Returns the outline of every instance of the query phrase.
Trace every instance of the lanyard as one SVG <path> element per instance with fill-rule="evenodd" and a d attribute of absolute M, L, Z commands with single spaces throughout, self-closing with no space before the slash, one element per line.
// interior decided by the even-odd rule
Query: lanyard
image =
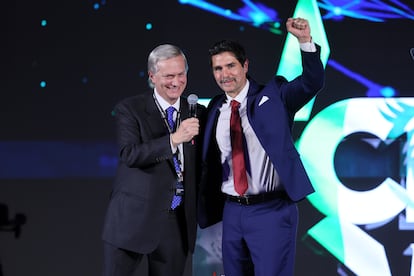
<path fill-rule="evenodd" d="M 165 110 L 163 109 L 155 96 L 155 94 L 153 94 L 153 97 L 157 107 L 159 109 L 161 116 L 164 121 L 165 124 L 168 129 L 170 134 L 173 133 L 174 130 L 170 128 L 169 124 L 168 123 L 167 116 Z M 183 181 L 183 175 L 181 170 L 177 171 L 176 170 L 177 176 L 178 183 Z M 180 123 L 180 116 L 181 112 L 177 110 L 176 123 L 176 129 L 179 127 Z M 177 158 L 178 161 L 179 159 L 179 150 L 177 147 L 177 152 L 173 154 L 176 156 L 173 158 Z"/>
<path fill-rule="evenodd" d="M 170 134 L 174 132 L 174 130 L 170 128 L 170 127 L 167 120 L 167 116 L 165 110 L 162 108 L 155 95 L 155 93 L 153 93 L 153 97 L 157 107 L 160 112 L 161 116 L 164 121 L 165 124 L 168 129 Z M 176 122 L 176 130 L 179 126 L 181 121 L 181 113 L 179 110 L 175 110 L 177 111 Z"/>

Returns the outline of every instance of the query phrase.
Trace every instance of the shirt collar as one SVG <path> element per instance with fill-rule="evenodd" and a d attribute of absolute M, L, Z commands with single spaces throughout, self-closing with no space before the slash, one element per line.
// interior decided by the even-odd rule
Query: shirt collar
<path fill-rule="evenodd" d="M 228 103 L 232 102 L 231 101 L 231 100 L 235 100 L 240 103 L 241 103 L 247 98 L 247 94 L 249 89 L 249 85 L 250 85 L 248 78 L 245 85 L 238 95 L 234 98 L 233 98 L 226 94 L 227 102 Z"/>

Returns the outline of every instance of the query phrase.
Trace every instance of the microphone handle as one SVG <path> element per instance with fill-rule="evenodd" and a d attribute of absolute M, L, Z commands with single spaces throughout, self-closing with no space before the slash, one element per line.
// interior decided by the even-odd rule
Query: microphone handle
<path fill-rule="evenodd" d="M 196 110 L 197 108 L 197 104 L 189 104 L 189 118 L 196 118 L 197 116 Z M 191 145 L 195 146 L 195 142 L 194 137 L 191 141 Z"/>
<path fill-rule="evenodd" d="M 189 104 L 189 117 L 195 117 L 196 119 L 197 115 L 196 113 L 197 105 L 195 104 Z"/>

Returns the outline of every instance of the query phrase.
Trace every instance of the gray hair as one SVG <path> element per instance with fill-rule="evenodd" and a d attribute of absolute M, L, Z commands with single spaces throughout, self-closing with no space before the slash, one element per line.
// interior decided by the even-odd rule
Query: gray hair
<path fill-rule="evenodd" d="M 186 73 L 188 70 L 188 65 L 186 57 L 180 48 L 176 46 L 169 44 L 163 44 L 158 46 L 152 50 L 148 57 L 148 66 L 147 64 L 148 71 L 154 74 L 158 71 L 158 67 L 157 66 L 159 61 L 165 60 L 176 57 L 181 55 L 184 59 Z M 154 84 L 152 82 L 150 78 L 148 78 L 148 83 L 151 88 L 154 88 Z"/>

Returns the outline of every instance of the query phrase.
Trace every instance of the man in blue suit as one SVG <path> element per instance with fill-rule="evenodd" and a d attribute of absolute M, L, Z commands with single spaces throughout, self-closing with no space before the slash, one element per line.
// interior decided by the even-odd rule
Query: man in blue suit
<path fill-rule="evenodd" d="M 223 222 L 222 251 L 224 272 L 226 276 L 254 275 L 259 276 L 290 276 L 294 274 L 294 263 L 298 217 L 297 202 L 301 200 L 314 191 L 293 142 L 291 133 L 295 113 L 317 94 L 324 86 L 324 69 L 320 59 L 320 47 L 312 41 L 309 24 L 305 18 L 289 18 L 286 23 L 287 31 L 298 39 L 301 50 L 303 73 L 290 82 L 278 75 L 265 85 L 260 85 L 247 76 L 249 63 L 242 46 L 236 42 L 226 40 L 218 42 L 209 50 L 214 78 L 224 93 L 213 98 L 208 107 L 202 156 L 203 168 L 199 202 L 199 226 L 204 228 L 221 221 Z M 237 125 L 241 126 L 242 132 L 240 146 L 236 147 Z M 241 147 L 242 154 L 238 153 Z"/>

